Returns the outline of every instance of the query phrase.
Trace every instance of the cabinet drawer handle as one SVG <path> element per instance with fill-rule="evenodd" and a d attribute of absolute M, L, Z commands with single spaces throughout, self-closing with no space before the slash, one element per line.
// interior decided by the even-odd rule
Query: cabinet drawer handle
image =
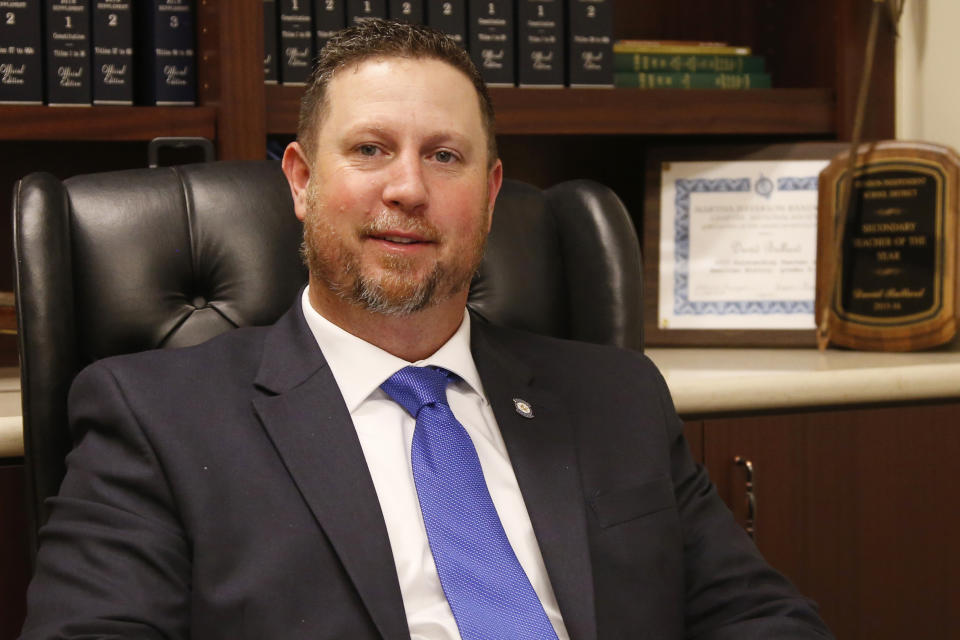
<path fill-rule="evenodd" d="M 750 538 L 756 540 L 757 534 L 756 524 L 757 508 L 757 503 L 755 494 L 754 465 L 751 460 L 737 455 L 734 459 L 735 465 L 745 468 L 745 490 L 747 513 L 745 525 L 746 531 Z"/>

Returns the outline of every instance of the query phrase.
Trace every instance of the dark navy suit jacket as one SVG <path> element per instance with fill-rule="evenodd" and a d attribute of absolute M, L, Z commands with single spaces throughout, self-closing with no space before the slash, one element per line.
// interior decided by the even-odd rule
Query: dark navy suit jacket
<path fill-rule="evenodd" d="M 43 534 L 23 638 L 150 638 L 239 639 L 410 638 L 382 513 L 352 422 L 331 373 L 297 305 L 272 327 L 235 330 L 191 349 L 156 351 L 98 361 L 76 378 L 69 406 L 76 445 L 68 460 L 68 472 Z M 703 469 L 693 462 L 662 378 L 645 356 L 612 348 L 550 339 L 494 327 L 475 319 L 471 338 L 474 358 L 511 458 L 567 629 L 574 639 L 774 638 L 791 639 L 829 637 L 814 607 L 765 563 L 716 494 Z M 528 400 L 536 415 L 530 420 L 515 412 L 513 398 Z"/>

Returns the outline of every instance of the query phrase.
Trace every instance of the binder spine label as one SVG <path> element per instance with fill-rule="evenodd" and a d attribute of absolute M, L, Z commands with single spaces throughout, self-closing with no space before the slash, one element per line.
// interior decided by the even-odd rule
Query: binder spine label
<path fill-rule="evenodd" d="M 344 0 L 314 0 L 314 49 L 317 55 L 334 34 L 346 26 L 346 12 Z"/>
<path fill-rule="evenodd" d="M 515 82 L 514 61 L 514 7 L 513 0 L 487 0 L 480 2 L 469 2 L 469 21 L 470 43 L 469 49 L 474 62 L 487 84 L 494 86 L 513 86 Z"/>
<path fill-rule="evenodd" d="M 276 84 L 279 78 L 278 65 L 277 13 L 276 0 L 263 0 L 264 47 L 264 83 L 269 84 Z"/>
<path fill-rule="evenodd" d="M 147 64 L 145 81 L 146 100 L 149 104 L 164 105 L 193 105 L 196 100 L 196 82 L 194 32 L 194 10 L 191 0 L 150 0 L 147 18 L 148 22 Z"/>
<path fill-rule="evenodd" d="M 426 13 L 427 24 L 446 34 L 459 44 L 466 49 L 468 45 L 467 30 L 467 17 L 466 0 L 427 0 Z"/>
<path fill-rule="evenodd" d="M 564 57 L 564 9 L 562 0 L 519 0 L 518 23 L 518 82 L 520 86 L 563 86 L 565 80 Z"/>
<path fill-rule="evenodd" d="M 279 22 L 280 26 L 280 74 L 283 84 L 301 85 L 306 83 L 310 74 L 313 55 L 313 37 L 311 21 L 312 5 L 311 0 L 280 0 Z"/>
<path fill-rule="evenodd" d="M 574 86 L 613 86 L 612 15 L 612 0 L 568 0 L 569 20 L 569 45 L 568 49 L 569 85 Z"/>
<path fill-rule="evenodd" d="M 424 24 L 425 14 L 424 0 L 389 0 L 389 16 L 391 19 L 415 24 Z"/>
<path fill-rule="evenodd" d="M 347 20 L 348 24 L 356 24 L 374 18 L 387 18 L 387 0 L 347 0 Z"/>
<path fill-rule="evenodd" d="M 90 0 L 46 0 L 46 70 L 47 100 L 50 105 L 91 104 L 90 7 Z"/>
<path fill-rule="evenodd" d="M 0 0 L 0 75 L 0 102 L 22 104 L 41 104 L 43 100 L 43 80 L 42 63 L 43 37 L 41 23 L 41 4 L 33 0 Z"/>
<path fill-rule="evenodd" d="M 133 27 L 132 2 L 128 0 L 94 0 L 92 48 L 93 52 L 93 104 L 110 104 L 129 105 L 133 104 Z"/>

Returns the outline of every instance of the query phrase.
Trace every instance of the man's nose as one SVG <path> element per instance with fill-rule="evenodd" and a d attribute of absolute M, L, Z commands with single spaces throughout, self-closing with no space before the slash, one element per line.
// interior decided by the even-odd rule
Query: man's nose
<path fill-rule="evenodd" d="M 414 212 L 421 208 L 427 203 L 428 193 L 423 171 L 424 167 L 418 154 L 410 153 L 398 155 L 390 165 L 389 170 L 383 192 L 383 199 L 389 206 L 398 208 L 410 213 Z"/>

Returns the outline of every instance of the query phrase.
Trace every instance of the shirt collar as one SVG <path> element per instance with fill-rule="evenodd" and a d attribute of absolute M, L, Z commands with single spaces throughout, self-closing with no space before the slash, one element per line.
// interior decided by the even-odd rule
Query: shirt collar
<path fill-rule="evenodd" d="M 397 371 L 408 365 L 441 367 L 458 375 L 472 390 L 485 399 L 481 382 L 470 349 L 470 317 L 465 308 L 463 319 L 457 331 L 433 354 L 422 360 L 412 363 L 402 359 L 350 333 L 329 321 L 313 308 L 309 301 L 309 285 L 302 293 L 301 304 L 306 321 L 334 376 L 348 409 L 352 414 L 388 378 Z"/>

